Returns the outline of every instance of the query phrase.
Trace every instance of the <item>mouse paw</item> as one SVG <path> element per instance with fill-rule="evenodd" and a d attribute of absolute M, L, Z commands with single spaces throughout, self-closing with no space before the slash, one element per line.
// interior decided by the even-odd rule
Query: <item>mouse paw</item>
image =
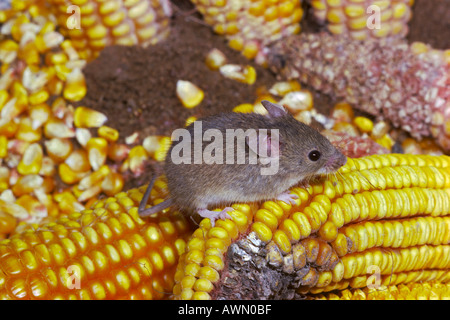
<path fill-rule="evenodd" d="M 284 202 L 290 204 L 296 204 L 295 198 L 296 199 L 298 199 L 298 196 L 296 194 L 292 194 L 287 192 L 280 194 L 276 199 Z"/>
<path fill-rule="evenodd" d="M 209 218 L 213 227 L 214 227 L 216 219 L 229 219 L 232 217 L 227 213 L 235 210 L 231 207 L 227 207 L 220 211 L 213 211 L 206 209 L 200 209 L 199 208 L 198 213 L 201 217 L 208 218 Z"/>

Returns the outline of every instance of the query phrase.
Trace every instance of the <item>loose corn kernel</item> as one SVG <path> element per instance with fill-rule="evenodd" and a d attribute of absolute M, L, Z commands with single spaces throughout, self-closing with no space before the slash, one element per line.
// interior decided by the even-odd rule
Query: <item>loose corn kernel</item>
<path fill-rule="evenodd" d="M 158 161 L 164 161 L 165 158 L 172 142 L 170 137 L 161 137 L 159 140 L 159 148 L 155 151 L 154 155 L 154 159 Z"/>
<path fill-rule="evenodd" d="M 313 105 L 313 96 L 309 90 L 301 90 L 297 91 L 288 92 L 279 103 L 288 109 L 291 113 L 295 114 L 299 112 L 312 109 Z"/>
<path fill-rule="evenodd" d="M 74 68 L 66 77 L 66 81 L 65 86 L 63 90 L 63 94 L 64 98 L 70 101 L 78 101 L 82 99 L 86 95 L 87 89 L 84 76 L 79 68 Z"/>
<path fill-rule="evenodd" d="M 97 170 L 105 163 L 107 155 L 108 143 L 106 139 L 102 138 L 90 138 L 86 145 L 86 149 L 88 153 L 88 156 L 89 162 L 91 166 L 95 171 Z"/>
<path fill-rule="evenodd" d="M 241 104 L 233 108 L 232 112 L 247 113 L 252 113 L 254 108 L 252 104 L 248 103 L 243 103 L 245 104 Z"/>
<path fill-rule="evenodd" d="M 290 92 L 294 91 L 298 91 L 301 90 L 301 85 L 295 80 L 292 80 L 288 81 L 283 81 L 275 83 L 269 90 L 270 94 L 283 97 Z"/>
<path fill-rule="evenodd" d="M 72 151 L 70 154 L 64 161 L 72 170 L 80 172 L 84 172 L 89 171 L 90 167 L 90 164 L 88 158 L 87 152 L 83 149 L 79 149 Z"/>
<path fill-rule="evenodd" d="M 176 93 L 178 97 L 182 103 L 184 107 L 189 108 L 193 108 L 200 104 L 204 97 L 204 92 L 198 87 L 189 81 L 182 80 L 178 80 L 176 87 Z"/>
<path fill-rule="evenodd" d="M 66 123 L 63 121 L 59 119 L 55 118 L 50 118 L 46 123 L 44 127 L 44 133 L 47 138 L 71 138 L 75 137 L 75 132 L 72 128 L 68 127 Z"/>
<path fill-rule="evenodd" d="M 89 108 L 83 107 L 76 107 L 74 115 L 74 125 L 78 128 L 85 128 L 102 127 L 105 122 L 107 121 L 107 117 L 102 113 Z"/>
<path fill-rule="evenodd" d="M 227 78 L 251 85 L 256 81 L 256 70 L 251 66 L 245 66 L 239 65 L 227 64 L 220 67 L 219 70 L 222 75 Z"/>
<path fill-rule="evenodd" d="M 114 160 L 112 161 L 120 162 L 126 159 L 128 155 L 130 150 L 129 147 L 124 144 L 113 144 L 108 147 L 108 153 L 107 155 L 109 159 Z"/>
<path fill-rule="evenodd" d="M 207 55 L 205 62 L 208 67 L 212 70 L 217 70 L 222 66 L 226 64 L 227 60 L 226 56 L 219 49 L 215 48 L 212 48 Z"/>
<path fill-rule="evenodd" d="M 33 174 L 38 174 L 40 171 L 42 166 L 43 152 L 42 148 L 38 143 L 34 143 L 29 145 L 25 151 L 21 161 L 20 161 L 18 167 L 17 165 L 17 170 L 20 174 L 24 175 Z"/>
<path fill-rule="evenodd" d="M 78 182 L 86 176 L 87 172 L 85 172 L 81 171 L 81 172 L 73 170 L 70 166 L 65 163 L 61 163 L 58 167 L 58 170 L 59 176 L 63 182 L 70 185 Z"/>
<path fill-rule="evenodd" d="M 143 173 L 145 169 L 145 162 L 146 162 L 148 158 L 147 153 L 144 147 L 142 146 L 134 146 L 130 151 L 128 155 L 129 167 L 130 170 L 134 173 L 138 175 Z"/>
<path fill-rule="evenodd" d="M 364 133 L 368 133 L 372 131 L 374 126 L 373 122 L 369 119 L 364 117 L 357 117 L 353 120 L 354 122 L 354 123 L 360 131 Z"/>
<path fill-rule="evenodd" d="M 55 138 L 47 140 L 44 142 L 48 156 L 57 163 L 59 163 L 65 160 L 73 150 L 73 145 L 71 141 L 67 139 L 64 139 Z"/>
<path fill-rule="evenodd" d="M 119 132 L 115 129 L 111 128 L 107 126 L 100 126 L 98 130 L 98 135 L 103 138 L 104 138 L 110 142 L 114 142 L 118 140 L 119 136 Z"/>

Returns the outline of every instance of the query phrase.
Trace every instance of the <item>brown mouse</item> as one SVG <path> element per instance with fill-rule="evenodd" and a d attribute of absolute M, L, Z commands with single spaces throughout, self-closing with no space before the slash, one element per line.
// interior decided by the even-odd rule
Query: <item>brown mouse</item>
<path fill-rule="evenodd" d="M 166 157 L 164 169 L 168 184 L 170 198 L 155 206 L 145 209 L 155 176 L 149 185 L 139 207 L 139 216 L 148 216 L 175 204 L 189 214 L 197 212 L 201 217 L 210 218 L 213 226 L 215 220 L 230 217 L 226 212 L 234 210 L 229 207 L 220 212 L 207 210 L 211 206 L 227 205 L 240 202 L 253 202 L 274 199 L 290 202 L 298 196 L 286 193 L 289 188 L 316 175 L 334 172 L 346 163 L 347 158 L 316 130 L 298 121 L 281 106 L 267 101 L 262 101 L 262 105 L 267 109 L 267 115 L 251 113 L 226 113 L 210 116 L 196 121 L 184 129 L 175 130 L 172 136 L 172 144 Z"/>

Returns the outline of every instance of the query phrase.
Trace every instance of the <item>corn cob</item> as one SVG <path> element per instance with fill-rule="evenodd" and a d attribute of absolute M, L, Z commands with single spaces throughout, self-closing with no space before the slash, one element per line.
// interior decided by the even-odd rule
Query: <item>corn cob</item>
<path fill-rule="evenodd" d="M 209 1 L 191 0 L 198 10 L 203 16 L 205 22 L 213 27 L 214 31 L 219 34 L 225 35 L 229 42 L 230 47 L 240 52 L 249 59 L 255 58 L 255 61 L 262 64 L 265 62 L 265 54 L 266 46 L 270 43 L 286 36 L 300 32 L 300 21 L 303 15 L 303 10 L 301 7 L 301 1 L 295 0 L 259 1 L 219 0 Z"/>
<path fill-rule="evenodd" d="M 28 228 L 0 242 L 0 298 L 5 299 L 160 299 L 167 298 L 172 289 L 175 269 L 180 254 L 185 250 L 185 239 L 191 232 L 183 215 L 165 212 L 145 220 L 139 218 L 137 207 L 146 188 L 130 190 L 96 202 L 90 209 L 72 213 L 51 223 L 41 225 L 34 229 Z M 159 180 L 151 197 L 163 195 L 164 183 Z"/>
<path fill-rule="evenodd" d="M 395 285 L 388 286 L 382 289 L 367 289 L 369 288 L 352 290 L 345 289 L 337 293 L 321 294 L 316 296 L 310 297 L 311 299 L 326 300 L 450 300 L 450 283 L 444 284 L 439 282 L 431 281 L 432 282 L 402 284 L 397 286 Z"/>
<path fill-rule="evenodd" d="M 430 136 L 434 138 L 437 144 L 446 151 L 450 150 L 450 120 L 448 111 L 450 91 L 450 74 L 449 51 L 434 50 L 421 43 L 408 44 L 398 39 L 367 40 L 362 42 L 321 33 L 322 34 L 305 34 L 290 37 L 272 47 L 269 56 L 272 69 L 284 78 L 300 80 L 325 93 L 344 99 L 354 107 L 392 122 L 394 126 L 409 132 L 414 138 L 419 139 Z"/>
<path fill-rule="evenodd" d="M 212 229 L 208 219 L 203 220 L 186 244 L 186 252 L 181 257 L 175 274 L 174 299 L 215 299 L 219 298 L 236 299 L 291 299 L 314 297 L 319 293 L 350 288 L 365 288 L 373 282 L 373 270 L 378 271 L 379 280 L 378 287 L 433 281 L 445 284 L 450 281 L 450 159 L 446 156 L 408 155 L 386 154 L 354 159 L 349 158 L 347 164 L 334 176 L 314 182 L 307 188 L 294 187 L 290 191 L 298 195 L 297 204 L 292 205 L 279 201 L 267 201 L 259 205 L 235 205 L 230 220 L 218 220 Z"/>
<path fill-rule="evenodd" d="M 123 45 L 138 45 L 147 46 L 156 43 L 166 38 L 169 32 L 169 18 L 171 14 L 171 8 L 168 0 L 153 1 L 149 0 L 137 0 L 129 1 L 117 0 L 113 1 L 81 0 L 76 1 L 60 0 L 50 0 L 49 2 L 64 36 L 72 40 L 73 45 L 83 59 L 91 60 L 97 56 L 103 48 L 112 44 Z"/>
<path fill-rule="evenodd" d="M 354 39 L 363 40 L 371 37 L 378 38 L 391 36 L 398 37 L 405 37 L 409 29 L 407 24 L 410 19 L 412 14 L 411 10 L 414 0 L 365 0 L 359 1 L 345 0 L 341 1 L 327 0 L 308 0 L 312 7 L 315 18 L 321 23 L 327 23 L 327 28 L 329 32 L 338 35 L 348 35 Z M 379 14 L 378 21 L 379 25 L 376 25 L 375 14 Z"/>

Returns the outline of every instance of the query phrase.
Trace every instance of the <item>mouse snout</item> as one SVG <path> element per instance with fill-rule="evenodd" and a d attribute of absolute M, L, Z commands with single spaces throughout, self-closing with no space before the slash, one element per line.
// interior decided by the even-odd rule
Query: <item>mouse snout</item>
<path fill-rule="evenodd" d="M 340 155 L 338 157 L 337 162 L 339 166 L 340 167 L 344 166 L 347 162 L 347 158 L 344 154 L 340 153 Z"/>
<path fill-rule="evenodd" d="M 327 170 L 335 171 L 339 169 L 341 167 L 346 164 L 347 160 L 347 157 L 341 153 L 338 153 L 338 154 L 331 157 L 330 158 L 328 161 L 325 166 Z"/>

